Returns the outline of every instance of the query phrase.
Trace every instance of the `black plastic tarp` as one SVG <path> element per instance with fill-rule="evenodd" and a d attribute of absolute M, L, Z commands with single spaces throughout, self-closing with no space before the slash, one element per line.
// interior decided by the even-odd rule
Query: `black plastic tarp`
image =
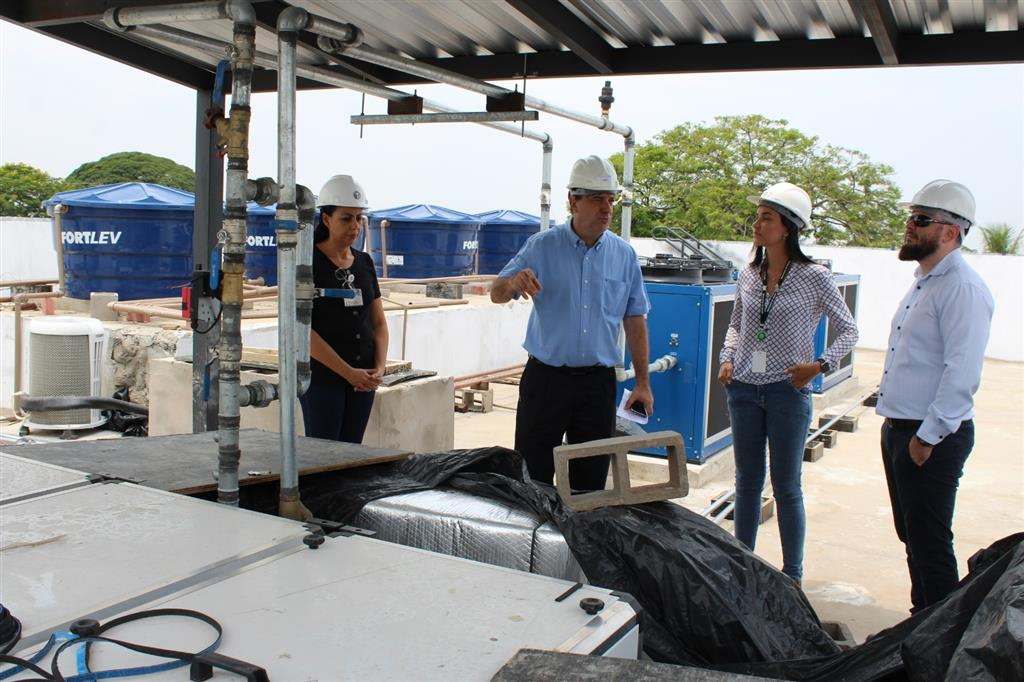
<path fill-rule="evenodd" d="M 587 512 L 573 512 L 563 505 L 552 488 L 529 480 L 519 454 L 501 447 L 416 455 L 403 461 L 338 473 L 310 490 L 303 488 L 303 500 L 316 516 L 349 523 L 366 503 L 376 499 L 442 485 L 526 508 L 556 523 L 592 583 L 631 594 L 643 608 L 640 617 L 645 653 L 655 660 L 792 680 L 1024 680 L 1024 533 L 1008 537 L 973 555 L 961 587 L 944 601 L 918 613 L 851 650 L 842 652 L 823 630 L 810 604 L 790 579 L 758 558 L 714 523 L 675 504 L 665 502 L 602 508 Z"/>

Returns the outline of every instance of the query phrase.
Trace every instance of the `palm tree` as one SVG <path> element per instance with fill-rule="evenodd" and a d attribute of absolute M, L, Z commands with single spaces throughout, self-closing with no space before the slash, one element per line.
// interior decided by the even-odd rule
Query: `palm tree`
<path fill-rule="evenodd" d="M 985 252 L 1006 255 L 1016 255 L 1024 238 L 1024 231 L 1015 231 L 1008 223 L 998 223 L 981 228 L 985 244 Z"/>

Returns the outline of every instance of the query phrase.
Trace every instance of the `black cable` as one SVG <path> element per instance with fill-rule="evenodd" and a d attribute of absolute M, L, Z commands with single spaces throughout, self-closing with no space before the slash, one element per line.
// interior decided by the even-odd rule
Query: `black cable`
<path fill-rule="evenodd" d="M 223 303 L 221 302 L 218 308 L 218 312 L 214 319 L 208 327 L 204 330 L 195 330 L 195 334 L 204 335 L 212 330 L 217 324 L 221 317 L 221 314 L 223 310 Z"/>
<path fill-rule="evenodd" d="M 13 649 L 13 648 L 20 639 L 22 628 L 20 620 L 13 615 L 7 608 L 0 604 L 0 654 L 6 654 Z"/>

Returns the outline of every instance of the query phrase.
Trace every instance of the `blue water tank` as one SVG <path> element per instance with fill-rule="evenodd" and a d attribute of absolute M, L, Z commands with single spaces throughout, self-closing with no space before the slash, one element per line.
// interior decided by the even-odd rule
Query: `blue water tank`
<path fill-rule="evenodd" d="M 275 286 L 277 282 L 277 245 L 274 219 L 276 211 L 276 205 L 264 207 L 250 201 L 247 206 L 247 238 L 245 256 L 245 278 L 250 279 L 263 278 L 265 286 Z"/>
<path fill-rule="evenodd" d="M 514 210 L 495 210 L 476 215 L 481 222 L 479 237 L 479 274 L 497 274 L 520 249 L 529 237 L 540 230 L 540 219 L 536 216 Z"/>
<path fill-rule="evenodd" d="M 131 182 L 58 193 L 43 203 L 52 216 L 52 206 L 61 204 L 68 208 L 61 218 L 61 237 L 63 246 L 66 296 L 87 300 L 93 291 L 116 292 L 120 300 L 128 300 L 177 296 L 182 286 L 189 283 L 192 268 L 193 198 L 192 193 L 153 184 Z"/>
<path fill-rule="evenodd" d="M 386 237 L 387 276 L 393 278 L 425 278 L 466 275 L 473 274 L 477 255 L 480 220 L 475 216 L 446 208 L 424 204 L 417 204 L 369 212 L 368 247 L 379 275 L 384 276 L 381 242 L 381 223 L 388 220 L 384 230 Z"/>

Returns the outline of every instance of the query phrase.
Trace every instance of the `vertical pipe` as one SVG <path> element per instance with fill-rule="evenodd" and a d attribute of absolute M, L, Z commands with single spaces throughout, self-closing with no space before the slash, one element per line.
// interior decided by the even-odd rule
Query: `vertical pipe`
<path fill-rule="evenodd" d="M 299 238 L 296 263 L 296 304 L 297 396 L 303 395 L 308 389 L 311 379 L 310 355 L 311 347 L 311 322 L 313 301 L 315 294 L 312 267 L 315 225 L 315 198 L 309 188 L 298 185 L 296 199 L 299 210 Z"/>
<path fill-rule="evenodd" d="M 389 222 L 386 218 L 380 221 L 381 256 L 382 270 L 382 277 L 387 279 L 388 275 L 387 243 L 386 245 L 386 229 Z"/>
<path fill-rule="evenodd" d="M 548 229 L 550 222 L 551 192 L 551 182 L 552 160 L 553 144 L 549 138 L 543 145 L 542 176 L 540 228 L 542 231 Z"/>
<path fill-rule="evenodd" d="M 631 236 L 631 216 L 633 200 L 633 183 L 635 148 L 635 137 L 632 132 L 625 137 L 624 146 L 621 223 L 620 236 L 629 243 Z"/>
<path fill-rule="evenodd" d="M 219 384 L 218 437 L 218 502 L 236 507 L 239 501 L 238 467 L 241 455 L 239 444 L 240 406 L 241 324 L 246 236 L 246 190 L 251 89 L 254 57 L 255 27 L 251 20 L 233 22 L 232 86 L 230 117 L 218 123 L 218 129 L 227 142 L 227 166 L 225 190 L 226 208 L 222 231 L 226 240 L 223 252 L 224 262 L 222 270 L 222 331 L 218 349 L 220 363 Z"/>
<path fill-rule="evenodd" d="M 297 340 L 297 252 L 299 248 L 299 215 L 296 200 L 297 195 L 295 158 L 296 138 L 295 120 L 296 104 L 296 49 L 298 33 L 308 22 L 308 14 L 300 8 L 287 8 L 278 18 L 278 175 L 280 190 L 275 221 L 278 247 L 278 343 L 281 471 L 278 514 L 282 517 L 306 521 L 312 516 L 300 502 L 296 453 L 295 412 L 298 392 Z M 313 217 L 307 212 L 310 222 Z"/>

